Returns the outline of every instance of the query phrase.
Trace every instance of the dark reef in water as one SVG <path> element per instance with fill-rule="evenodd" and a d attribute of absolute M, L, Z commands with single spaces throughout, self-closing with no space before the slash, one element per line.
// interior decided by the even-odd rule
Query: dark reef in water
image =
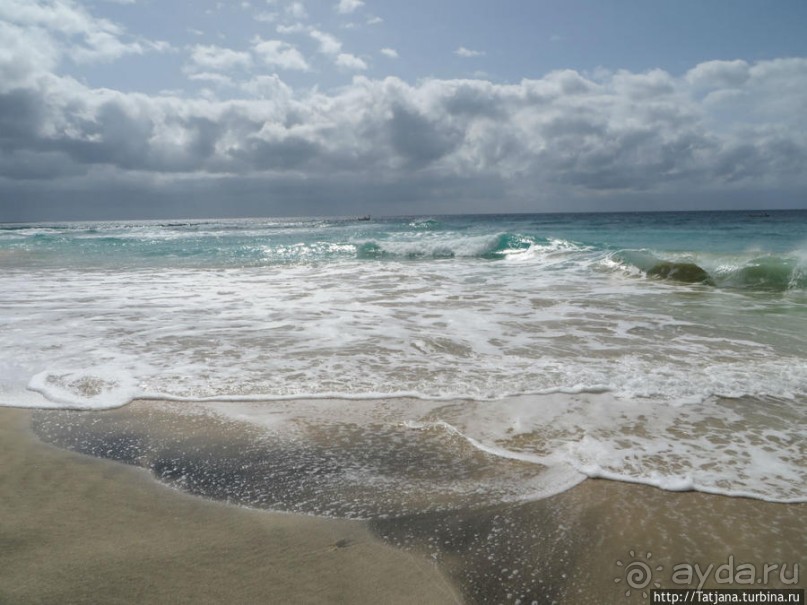
<path fill-rule="evenodd" d="M 673 280 L 686 283 L 701 283 L 714 286 L 715 284 L 709 274 L 702 268 L 694 263 L 682 263 L 676 262 L 662 261 L 647 270 L 647 276 L 656 277 Z"/>

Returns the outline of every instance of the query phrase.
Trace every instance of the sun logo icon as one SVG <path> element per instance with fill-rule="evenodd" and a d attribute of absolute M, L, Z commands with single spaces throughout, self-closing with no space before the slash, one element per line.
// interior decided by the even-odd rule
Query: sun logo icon
<path fill-rule="evenodd" d="M 648 552 L 642 556 L 633 550 L 629 551 L 630 560 L 624 563 L 620 560 L 615 561 L 617 566 L 624 569 L 623 575 L 615 578 L 614 582 L 618 584 L 624 580 L 627 587 L 625 594 L 626 597 L 631 597 L 632 590 L 641 591 L 644 598 L 649 597 L 646 590 L 651 584 L 656 588 L 661 588 L 660 582 L 654 581 L 653 576 L 654 571 L 661 572 L 664 566 L 658 565 L 655 568 L 651 567 L 651 563 L 652 553 Z"/>

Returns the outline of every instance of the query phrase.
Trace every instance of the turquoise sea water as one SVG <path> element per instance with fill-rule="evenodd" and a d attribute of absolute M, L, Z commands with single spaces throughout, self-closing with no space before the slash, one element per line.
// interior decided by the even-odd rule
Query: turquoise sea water
<path fill-rule="evenodd" d="M 804 445 L 807 393 L 807 211 L 772 211 L 764 213 L 730 212 L 451 216 L 443 217 L 204 220 L 0 225 L 0 404 L 99 409 L 124 405 L 138 396 L 180 401 L 266 402 L 265 407 L 293 414 L 295 400 L 339 398 L 330 416 L 373 413 L 361 401 L 406 401 L 395 417 L 408 428 L 439 427 L 490 453 L 532 461 L 549 469 L 568 469 L 565 486 L 574 474 L 644 482 L 672 489 L 692 489 L 786 501 L 807 499 L 807 453 Z"/>
<path fill-rule="evenodd" d="M 24 265 L 97 269 L 109 266 L 154 268 L 167 267 L 232 267 L 267 266 L 300 262 L 332 262 L 378 258 L 417 260 L 456 258 L 502 259 L 518 251 L 547 245 L 551 241 L 564 241 L 579 248 L 612 253 L 622 251 L 651 251 L 675 256 L 723 255 L 734 261 L 748 260 L 747 255 L 782 262 L 797 280 L 792 286 L 804 289 L 803 275 L 794 264 L 803 260 L 807 238 L 807 210 L 756 212 L 685 212 L 408 217 L 361 220 L 354 218 L 332 219 L 262 219 L 65 223 L 0 224 L 0 248 L 5 266 Z"/>

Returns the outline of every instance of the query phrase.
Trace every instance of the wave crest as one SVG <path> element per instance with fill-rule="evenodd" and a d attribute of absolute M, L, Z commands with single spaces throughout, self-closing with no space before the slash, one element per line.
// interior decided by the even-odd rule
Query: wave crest
<path fill-rule="evenodd" d="M 661 279 L 690 284 L 703 284 L 728 289 L 768 292 L 807 291 L 807 267 L 804 262 L 795 256 L 768 255 L 751 258 L 697 263 L 687 259 L 672 260 L 659 258 L 647 250 L 623 250 L 611 255 L 611 260 L 628 270 L 637 269 L 649 278 Z"/>
<path fill-rule="evenodd" d="M 460 258 L 475 258 L 487 260 L 501 260 L 526 256 L 541 251 L 548 252 L 579 251 L 579 247 L 572 243 L 564 240 L 547 239 L 515 233 L 501 233 L 491 236 L 424 237 L 405 240 L 369 240 L 356 245 L 356 258 L 361 259 L 408 259 L 412 260 Z"/>
<path fill-rule="evenodd" d="M 720 286 L 759 291 L 783 292 L 793 290 L 807 290 L 807 269 L 797 258 L 768 255 L 755 258 L 739 266 L 727 266 L 719 268 L 716 272 L 716 277 Z"/>

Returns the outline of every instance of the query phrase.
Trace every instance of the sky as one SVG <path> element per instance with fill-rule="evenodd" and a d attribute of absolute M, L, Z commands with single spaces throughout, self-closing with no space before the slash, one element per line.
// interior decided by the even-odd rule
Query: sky
<path fill-rule="evenodd" d="M 0 0 L 0 222 L 253 216 L 402 215 L 452 213 L 807 208 L 807 2 L 797 0 L 289 0 Z"/>

